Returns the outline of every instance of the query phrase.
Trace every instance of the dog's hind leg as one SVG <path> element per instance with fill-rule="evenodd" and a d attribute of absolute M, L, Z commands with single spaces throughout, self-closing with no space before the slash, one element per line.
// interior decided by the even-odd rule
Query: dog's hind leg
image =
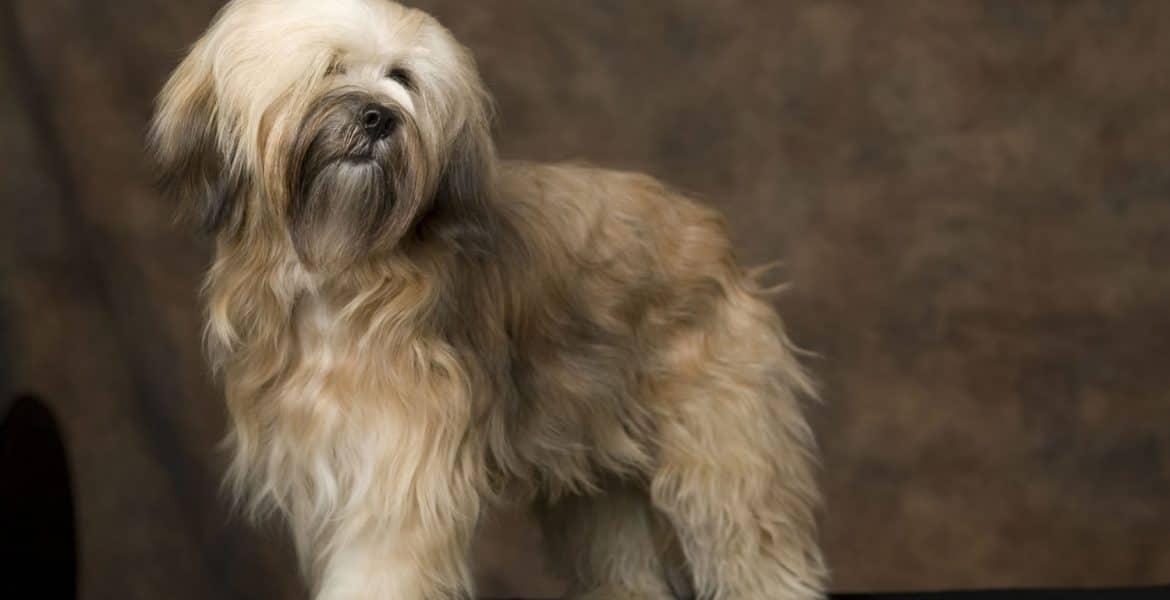
<path fill-rule="evenodd" d="M 664 542 L 655 538 L 656 526 L 646 493 L 627 485 L 619 485 L 612 489 L 594 495 L 563 498 L 552 504 L 543 504 L 536 510 L 542 526 L 546 546 L 557 565 L 571 581 L 570 597 L 579 600 L 670 600 L 674 598 L 667 581 L 667 565 L 663 565 Z"/>
<path fill-rule="evenodd" d="M 808 600 L 822 597 L 825 573 L 815 534 L 815 509 L 819 500 L 813 476 L 813 439 L 799 407 L 797 393 L 809 387 L 769 308 L 754 299 L 732 295 L 732 303 L 719 308 L 707 330 L 678 336 L 661 354 L 667 374 L 655 383 L 653 405 L 657 407 L 657 462 L 651 484 L 652 504 L 671 521 L 690 566 L 697 597 L 704 600 Z"/>

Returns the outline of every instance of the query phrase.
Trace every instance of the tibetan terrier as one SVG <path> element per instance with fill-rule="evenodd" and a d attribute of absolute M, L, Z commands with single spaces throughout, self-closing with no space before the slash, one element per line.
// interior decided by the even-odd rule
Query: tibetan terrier
<path fill-rule="evenodd" d="M 469 546 L 483 508 L 497 501 L 531 505 L 576 597 L 609 600 L 693 597 L 726 600 L 805 599 L 820 597 L 825 573 L 815 538 L 814 442 L 799 405 L 811 387 L 755 274 L 737 265 L 720 215 L 647 176 L 575 166 L 499 161 L 491 134 L 491 102 L 470 55 L 433 17 L 384 0 L 235 0 L 227 5 L 171 76 L 160 94 L 150 136 L 164 187 L 214 239 L 214 260 L 205 282 L 207 344 L 230 408 L 231 487 L 253 512 L 276 511 L 287 523 L 315 598 L 416 600 L 470 597 Z"/>

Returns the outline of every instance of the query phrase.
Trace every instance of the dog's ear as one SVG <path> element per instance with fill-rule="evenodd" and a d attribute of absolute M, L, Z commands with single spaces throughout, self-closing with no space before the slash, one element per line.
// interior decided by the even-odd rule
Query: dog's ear
<path fill-rule="evenodd" d="M 179 218 L 203 232 L 210 234 L 238 226 L 242 218 L 243 203 L 238 197 L 243 186 L 242 176 L 232 173 L 219 133 L 218 108 L 210 62 L 197 47 L 178 67 L 160 93 L 149 133 L 148 145 L 154 156 L 159 189 L 179 201 Z"/>
<path fill-rule="evenodd" d="M 443 165 L 436 192 L 436 200 L 450 209 L 457 211 L 479 212 L 488 203 L 494 185 L 495 151 L 488 117 L 468 119 L 459 130 L 450 146 L 449 154 Z"/>

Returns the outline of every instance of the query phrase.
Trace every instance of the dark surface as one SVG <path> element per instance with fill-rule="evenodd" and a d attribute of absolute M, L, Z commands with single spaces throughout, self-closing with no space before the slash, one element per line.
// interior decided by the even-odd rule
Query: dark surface
<path fill-rule="evenodd" d="M 834 594 L 831 600 L 1163 600 L 1170 597 L 1170 587 L 1082 589 L 1078 590 L 1068 589 L 979 590 L 914 593 L 848 593 Z"/>
<path fill-rule="evenodd" d="M 840 593 L 831 595 L 829 600 L 1163 600 L 1170 596 L 1170 587 L 1147 587 L 1145 588 L 1125 588 L 1070 590 L 1050 589 L 1008 590 L 951 591 L 907 593 Z M 521 599 L 496 599 L 500 600 L 523 600 Z"/>
<path fill-rule="evenodd" d="M 824 452 L 823 479 L 828 501 L 823 537 L 837 588 L 873 590 L 1160 584 L 1170 580 L 1170 269 L 1170 2 L 958 0 L 949 2 L 727 1 L 580 2 L 431 0 L 419 4 L 439 15 L 473 50 L 498 101 L 503 155 L 539 159 L 585 158 L 598 164 L 647 171 L 693 191 L 724 211 L 745 262 L 783 259 L 793 290 L 777 302 L 797 341 L 820 355 L 809 363 L 821 378 L 825 402 L 811 411 Z M 170 225 L 174 208 L 151 192 L 141 148 L 151 97 L 218 5 L 214 0 L 15 0 L 0 3 L 0 355 L 0 399 L 28 389 L 47 399 L 62 423 L 75 475 L 83 597 L 98 599 L 303 598 L 287 545 L 278 535 L 229 518 L 219 493 L 223 409 L 200 356 L 200 322 L 196 292 L 208 249 Z M 534 533 L 511 516 L 488 525 L 476 556 L 485 593 L 540 596 L 558 589 L 541 571 Z"/>
<path fill-rule="evenodd" d="M 959 591 L 918 592 L 902 593 L 895 592 L 879 593 L 838 593 L 830 595 L 830 600 L 1163 600 L 1170 597 L 1170 587 L 1161 586 L 1137 588 L 1068 589 L 979 590 Z"/>

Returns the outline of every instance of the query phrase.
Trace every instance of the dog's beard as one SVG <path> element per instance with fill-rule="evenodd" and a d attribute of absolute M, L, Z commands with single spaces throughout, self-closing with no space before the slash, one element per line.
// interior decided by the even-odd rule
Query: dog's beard
<path fill-rule="evenodd" d="M 356 125 L 355 111 L 369 99 L 358 94 L 341 94 L 325 98 L 310 112 L 301 129 L 301 136 L 294 148 L 288 215 L 291 236 L 298 255 L 305 264 L 320 270 L 336 270 L 396 242 L 412 225 L 421 207 L 426 178 L 421 166 L 419 137 L 413 123 L 401 113 L 394 116 L 400 123 L 392 134 L 380 140 L 372 140 Z"/>
<path fill-rule="evenodd" d="M 336 268 L 350 263 L 373 246 L 379 237 L 380 225 L 385 222 L 394 202 L 395 183 L 392 171 L 379 162 L 340 160 L 321 169 L 294 205 L 300 209 L 293 212 L 291 230 L 293 241 L 303 262 L 322 269 Z"/>

